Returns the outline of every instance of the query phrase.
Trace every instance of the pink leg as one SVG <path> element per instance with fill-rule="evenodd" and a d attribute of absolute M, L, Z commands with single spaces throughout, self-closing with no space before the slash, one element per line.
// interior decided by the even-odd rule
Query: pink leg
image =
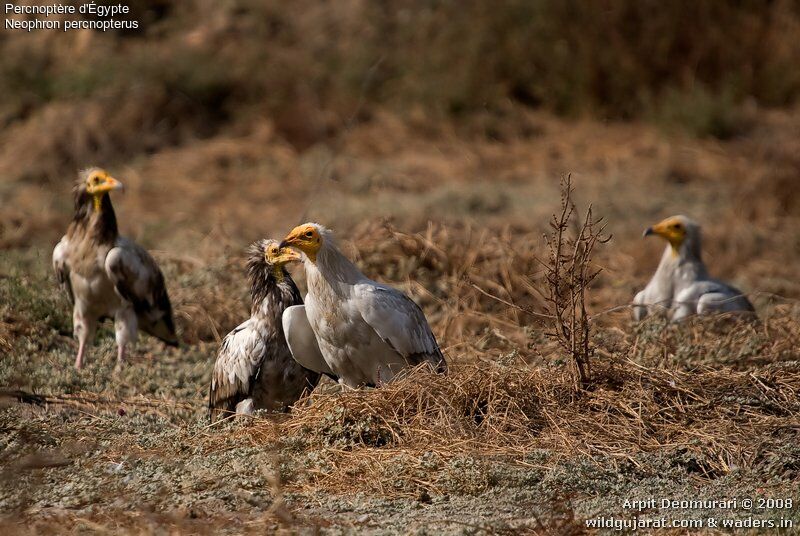
<path fill-rule="evenodd" d="M 126 360 L 127 352 L 127 345 L 136 341 L 137 319 L 132 308 L 122 308 L 115 313 L 115 337 L 118 351 L 117 358 L 117 367 L 122 366 Z"/>
<path fill-rule="evenodd" d="M 75 368 L 79 370 L 82 368 L 88 350 L 88 346 L 94 335 L 96 324 L 86 319 L 76 308 L 73 313 L 74 333 L 79 343 L 79 348 L 75 363 Z"/>
<path fill-rule="evenodd" d="M 84 340 L 79 341 L 79 348 L 75 363 L 75 368 L 79 370 L 82 369 L 83 363 L 83 359 L 86 345 Z"/>

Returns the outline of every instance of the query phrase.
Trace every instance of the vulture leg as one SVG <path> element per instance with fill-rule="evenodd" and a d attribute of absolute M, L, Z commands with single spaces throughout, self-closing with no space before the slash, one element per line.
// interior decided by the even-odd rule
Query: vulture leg
<path fill-rule="evenodd" d="M 78 339 L 79 347 L 75 363 L 75 368 L 79 370 L 82 368 L 87 349 L 87 344 L 93 340 L 96 327 L 96 321 L 84 315 L 76 305 L 73 312 L 74 337 Z"/>
<path fill-rule="evenodd" d="M 634 321 L 638 322 L 644 319 L 648 315 L 648 311 L 646 305 L 644 305 L 645 297 L 645 291 L 641 291 L 634 296 L 633 305 L 633 313 Z"/>
<path fill-rule="evenodd" d="M 126 356 L 126 348 L 128 343 L 135 342 L 137 338 L 137 318 L 133 309 L 129 307 L 125 307 L 118 310 L 115 314 L 115 336 L 118 349 L 118 365 L 124 363 Z"/>
<path fill-rule="evenodd" d="M 252 415 L 254 411 L 254 402 L 252 398 L 248 398 L 238 403 L 235 408 L 235 413 L 238 415 Z"/>
<path fill-rule="evenodd" d="M 345 392 L 354 390 L 358 388 L 360 386 L 357 384 L 351 384 L 346 381 L 342 378 L 340 377 L 338 380 L 338 384 L 340 387 L 340 392 L 344 393 Z"/>
<path fill-rule="evenodd" d="M 376 387 L 381 387 L 388 383 L 392 380 L 394 376 L 392 373 L 391 368 L 385 367 L 380 363 L 377 367 L 375 376 L 377 379 L 376 383 Z"/>
<path fill-rule="evenodd" d="M 76 355 L 75 368 L 78 370 L 82 369 L 84 354 L 85 356 L 86 343 L 85 339 L 81 338 L 79 342 L 79 347 L 77 357 Z"/>

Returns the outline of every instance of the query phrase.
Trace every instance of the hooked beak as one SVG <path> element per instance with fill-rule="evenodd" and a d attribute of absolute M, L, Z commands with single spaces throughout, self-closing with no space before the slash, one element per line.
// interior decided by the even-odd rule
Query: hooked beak
<path fill-rule="evenodd" d="M 299 247 L 303 241 L 300 234 L 298 233 L 297 229 L 295 229 L 287 235 L 281 242 L 279 245 L 280 248 Z"/>
<path fill-rule="evenodd" d="M 87 185 L 87 193 L 94 195 L 106 194 L 114 190 L 120 190 L 124 189 L 123 184 L 116 179 L 110 176 L 103 177 L 102 183 L 95 185 Z"/>
<path fill-rule="evenodd" d="M 121 182 L 114 178 L 110 176 L 108 176 L 101 187 L 101 191 L 108 192 L 115 190 L 124 190 L 124 186 Z"/>
<path fill-rule="evenodd" d="M 295 228 L 286 235 L 279 247 L 284 248 L 291 248 L 303 253 L 303 260 L 307 258 L 313 263 L 316 259 L 316 254 L 319 250 L 321 246 L 321 239 L 309 225 L 302 225 Z"/>
<path fill-rule="evenodd" d="M 284 264 L 299 261 L 303 259 L 300 253 L 293 249 L 288 247 L 281 247 L 277 260 L 280 263 Z"/>
<path fill-rule="evenodd" d="M 645 238 L 654 234 L 655 234 L 653 227 L 648 227 L 644 232 L 642 236 Z"/>

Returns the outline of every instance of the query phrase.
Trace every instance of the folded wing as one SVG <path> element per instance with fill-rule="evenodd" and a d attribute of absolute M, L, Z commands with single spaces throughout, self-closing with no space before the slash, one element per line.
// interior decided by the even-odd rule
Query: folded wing
<path fill-rule="evenodd" d="M 355 286 L 355 298 L 356 306 L 365 322 L 388 344 L 405 359 L 408 364 L 413 366 L 427 361 L 438 371 L 446 370 L 446 362 L 436 340 L 422 311 L 416 303 L 402 293 L 390 287 L 374 283 L 362 283 Z"/>
<path fill-rule="evenodd" d="M 63 236 L 54 249 L 52 258 L 53 266 L 59 284 L 69 299 L 71 304 L 75 303 L 73 291 L 70 279 L 70 267 L 68 261 L 68 252 L 69 244 L 67 236 Z"/>
<path fill-rule="evenodd" d="M 312 371 L 326 375 L 338 381 L 338 377 L 333 372 L 326 362 L 320 350 L 315 336 L 307 317 L 304 305 L 296 305 L 287 308 L 283 313 L 282 318 L 283 330 L 290 350 L 294 359 L 302 366 Z"/>
<path fill-rule="evenodd" d="M 255 328 L 255 319 L 248 319 L 228 334 L 223 341 L 215 363 L 209 393 L 209 414 L 212 420 L 235 412 L 237 404 L 250 397 L 257 380 L 260 367 L 268 350 L 264 340 Z"/>
<path fill-rule="evenodd" d="M 177 338 L 173 321 L 171 304 L 167 292 L 163 275 L 156 262 L 145 249 L 125 238 L 119 238 L 114 248 L 111 249 L 106 257 L 105 270 L 119 296 L 132 304 L 141 329 L 168 344 L 177 346 Z"/>
<path fill-rule="evenodd" d="M 672 320 L 680 320 L 695 314 L 704 314 L 734 312 L 754 312 L 754 308 L 746 296 L 739 290 L 720 281 L 714 280 L 705 280 L 696 282 L 680 292 L 675 298 L 674 309 Z"/>

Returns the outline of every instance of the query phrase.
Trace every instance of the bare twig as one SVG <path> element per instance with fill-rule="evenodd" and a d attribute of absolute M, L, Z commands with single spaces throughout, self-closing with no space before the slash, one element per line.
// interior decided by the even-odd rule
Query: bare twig
<path fill-rule="evenodd" d="M 584 388 L 588 386 L 591 378 L 590 359 L 594 351 L 590 341 L 591 318 L 586 309 L 586 290 L 602 270 L 592 267 L 592 252 L 597 243 L 606 243 L 611 238 L 604 236 L 605 225 L 600 218 L 595 218 L 591 204 L 581 222 L 578 218 L 572 196 L 574 189 L 569 174 L 561 180 L 561 210 L 551 221 L 551 233 L 545 237 L 548 248 L 548 258 L 542 262 L 546 270 L 546 288 L 543 293 L 546 304 L 546 317 L 550 319 L 547 333 L 570 357 L 575 366 L 578 385 Z M 569 232 L 571 226 L 576 230 L 571 236 Z"/>

